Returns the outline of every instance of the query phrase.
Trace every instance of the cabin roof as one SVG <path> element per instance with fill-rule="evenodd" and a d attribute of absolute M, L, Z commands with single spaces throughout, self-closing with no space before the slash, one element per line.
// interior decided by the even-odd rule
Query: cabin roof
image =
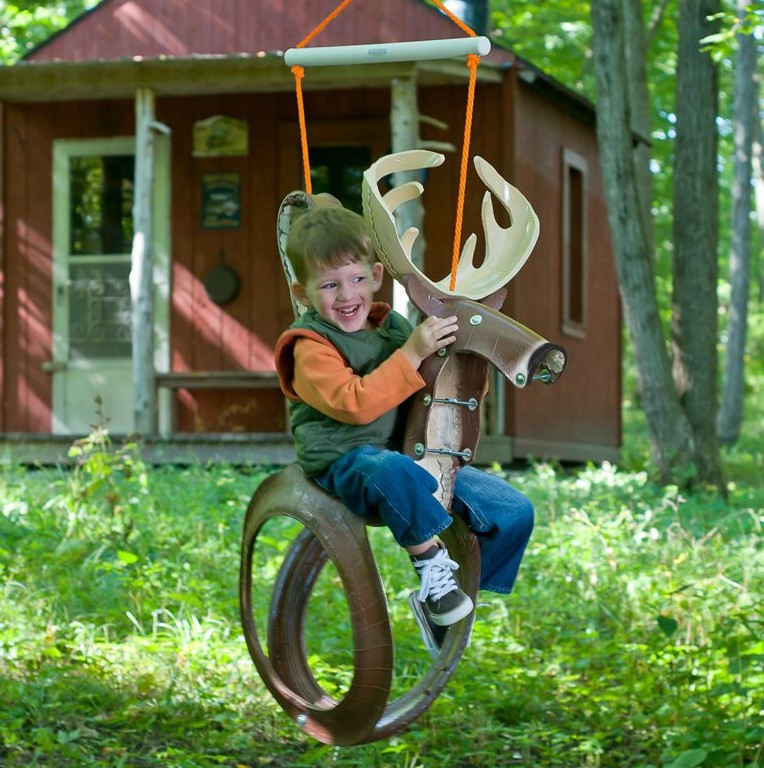
<path fill-rule="evenodd" d="M 172 0 L 104 0 L 50 37 L 25 56 L 26 61 L 72 61 L 97 59 L 150 58 L 173 56 L 256 54 L 263 51 L 282 52 L 299 44 L 324 18 L 337 9 L 340 0 Z M 419 0 L 355 0 L 307 44 L 311 46 L 326 46 L 423 40 L 465 36 L 465 32 L 435 7 Z"/>
<path fill-rule="evenodd" d="M 337 0 L 306 0 L 287 4 L 284 0 L 104 0 L 32 50 L 16 65 L 0 68 L 0 100 L 18 103 L 133 98 L 137 87 L 151 87 L 158 96 L 171 96 L 294 91 L 294 77 L 283 61 L 283 51 L 298 44 L 337 4 Z M 349 45 L 380 41 L 393 42 L 463 36 L 463 32 L 436 8 L 420 0 L 357 0 L 308 45 Z M 463 60 L 451 60 L 372 64 L 362 67 L 313 67 L 308 70 L 302 84 L 305 90 L 388 87 L 393 78 L 413 77 L 424 86 L 467 82 L 469 74 Z M 592 103 L 504 48 L 495 45 L 478 70 L 479 83 L 501 83 L 503 69 L 516 68 L 524 85 L 542 91 L 545 96 L 592 120 L 594 112 Z"/>
<path fill-rule="evenodd" d="M 270 52 L 252 56 L 200 55 L 182 58 L 98 60 L 75 62 L 58 62 L 22 63 L 0 70 L 0 100 L 16 102 L 57 101 L 132 98 L 137 87 L 151 87 L 158 96 L 166 96 L 293 91 L 295 87 L 294 77 L 284 62 L 282 54 Z M 427 85 L 467 82 L 469 74 L 462 62 L 449 60 L 436 62 L 398 63 L 376 63 L 363 68 L 355 67 L 313 68 L 303 80 L 303 89 L 308 90 L 365 87 L 388 87 L 393 78 L 415 77 L 420 84 Z M 500 82 L 501 76 L 497 66 L 485 64 L 480 67 L 478 75 L 479 82 Z"/>

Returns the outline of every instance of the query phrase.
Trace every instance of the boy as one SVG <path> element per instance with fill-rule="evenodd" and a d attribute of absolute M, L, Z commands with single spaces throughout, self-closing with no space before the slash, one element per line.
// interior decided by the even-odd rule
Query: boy
<path fill-rule="evenodd" d="M 307 475 L 344 503 L 352 513 L 365 517 L 379 515 L 399 545 L 406 549 L 420 578 L 420 590 L 410 601 L 429 651 L 436 654 L 446 628 L 471 614 L 473 602 L 460 588 L 452 572 L 458 567 L 437 537 L 453 520 L 432 494 L 437 490 L 437 481 L 411 458 L 401 454 L 406 400 L 426 384 L 417 370 L 426 358 L 454 341 L 457 330 L 456 317 L 428 317 L 415 328 L 387 305 L 372 299 L 382 283 L 384 268 L 376 258 L 370 233 L 363 217 L 341 207 L 316 207 L 302 214 L 293 224 L 285 247 L 297 280 L 290 286 L 294 296 L 308 311 L 281 336 L 276 346 L 276 363 L 282 389 L 287 396 L 298 461 Z M 528 499 L 499 478 L 466 466 L 457 473 L 451 511 L 461 516 L 479 539 L 481 557 L 481 588 L 503 593 L 510 593 L 533 526 L 533 509 Z"/>

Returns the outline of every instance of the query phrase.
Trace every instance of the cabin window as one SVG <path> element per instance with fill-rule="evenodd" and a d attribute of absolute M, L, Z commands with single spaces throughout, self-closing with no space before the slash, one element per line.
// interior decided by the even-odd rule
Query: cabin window
<path fill-rule="evenodd" d="M 129 279 L 132 238 L 133 174 L 134 160 L 132 155 L 72 156 L 69 167 L 70 193 L 69 259 L 69 359 L 105 357 L 131 357 L 132 318 Z"/>
<path fill-rule="evenodd" d="M 372 162 L 370 146 L 317 146 L 309 148 L 312 194 L 329 193 L 339 199 L 343 206 L 362 215 L 362 186 L 363 174 Z"/>
<path fill-rule="evenodd" d="M 563 300 L 562 315 L 562 331 L 568 335 L 584 337 L 586 333 L 587 305 L 587 187 L 587 166 L 585 158 L 566 148 L 563 152 L 562 171 L 562 296 Z"/>

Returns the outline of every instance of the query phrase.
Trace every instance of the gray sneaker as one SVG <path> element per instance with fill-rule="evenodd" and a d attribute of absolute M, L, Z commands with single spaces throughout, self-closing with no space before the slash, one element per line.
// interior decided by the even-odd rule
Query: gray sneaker
<path fill-rule="evenodd" d="M 431 658 L 435 659 L 439 656 L 440 650 L 444 641 L 448 631 L 448 627 L 436 625 L 430 621 L 423 604 L 419 600 L 417 591 L 413 591 L 409 594 L 408 601 L 416 623 L 419 629 L 422 641 Z"/>
<path fill-rule="evenodd" d="M 410 557 L 421 581 L 420 589 L 417 595 L 419 601 L 424 604 L 427 615 L 431 623 L 438 626 L 449 626 L 461 620 L 471 613 L 474 607 L 471 599 L 460 588 L 453 574 L 458 568 L 458 563 L 449 558 L 446 547 L 439 543 L 432 546 L 423 554 Z"/>
<path fill-rule="evenodd" d="M 434 625 L 429 618 L 424 606 L 419 600 L 417 591 L 412 591 L 407 598 L 416 623 L 419 629 L 422 641 L 432 660 L 437 659 L 450 627 Z M 470 647 L 475 618 L 474 613 L 471 620 L 466 647 Z"/>

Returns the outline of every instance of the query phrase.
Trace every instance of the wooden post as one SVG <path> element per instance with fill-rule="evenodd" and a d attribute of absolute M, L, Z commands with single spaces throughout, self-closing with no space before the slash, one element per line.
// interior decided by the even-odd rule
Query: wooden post
<path fill-rule="evenodd" d="M 416 149 L 420 147 L 419 126 L 419 119 L 416 76 L 403 79 L 393 79 L 391 90 L 391 141 L 393 153 Z M 425 245 L 423 229 L 424 208 L 420 197 L 402 205 L 394 212 L 399 234 L 411 227 L 416 227 L 420 232 L 412 250 L 412 261 L 420 270 L 424 271 L 424 251 Z M 395 281 L 393 287 L 393 307 L 400 313 L 412 320 L 417 313 L 409 301 L 404 288 L 399 282 Z M 393 174 L 391 181 L 394 186 L 418 179 L 419 171 L 409 171 Z"/>
<path fill-rule="evenodd" d="M 157 410 L 156 399 L 153 334 L 154 330 L 153 271 L 153 198 L 155 97 L 153 91 L 146 87 L 138 87 L 135 98 L 136 136 L 133 220 L 134 231 L 131 260 L 130 282 L 132 303 L 132 342 L 134 409 L 134 431 L 142 436 L 155 432 Z"/>

